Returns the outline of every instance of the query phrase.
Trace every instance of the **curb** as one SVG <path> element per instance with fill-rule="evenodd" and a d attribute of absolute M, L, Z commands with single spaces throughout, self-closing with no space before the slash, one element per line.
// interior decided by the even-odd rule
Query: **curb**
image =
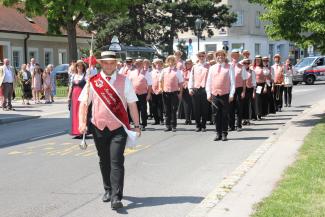
<path fill-rule="evenodd" d="M 69 112 L 64 112 L 60 111 L 62 112 L 57 112 L 47 113 L 43 115 L 30 116 L 16 117 L 0 119 L 0 125 L 11 123 L 19 122 L 28 120 L 37 119 L 43 117 L 45 117 L 53 115 L 58 115 L 67 113 Z"/>
<path fill-rule="evenodd" d="M 273 145 L 279 138 L 293 123 L 295 121 L 302 119 L 316 108 L 321 105 L 322 101 L 316 103 L 309 108 L 303 111 L 299 116 L 292 119 L 273 133 L 266 141 L 252 153 L 250 154 L 248 158 L 241 163 L 235 170 L 231 172 L 229 176 L 228 176 L 218 184 L 214 190 L 207 195 L 203 201 L 188 214 L 187 213 L 186 217 L 206 217 L 222 200 L 227 194 L 231 192 L 234 187 L 238 184 L 251 168 L 252 169 L 258 161 Z"/>

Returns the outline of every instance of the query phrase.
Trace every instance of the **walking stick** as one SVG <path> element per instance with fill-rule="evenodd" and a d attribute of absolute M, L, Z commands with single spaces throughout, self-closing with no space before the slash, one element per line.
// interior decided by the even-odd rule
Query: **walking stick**
<path fill-rule="evenodd" d="M 93 48 L 93 36 L 94 34 L 92 33 L 91 45 L 90 52 L 89 65 L 89 69 L 87 73 L 88 73 L 88 78 L 86 82 L 86 108 L 85 117 L 87 123 L 88 105 L 89 107 L 88 102 L 89 95 L 90 83 L 89 81 L 90 77 L 90 72 L 92 64 Z M 86 142 L 86 134 L 87 128 L 83 134 L 83 137 L 81 142 L 79 146 L 81 150 L 86 150 L 88 146 Z"/>

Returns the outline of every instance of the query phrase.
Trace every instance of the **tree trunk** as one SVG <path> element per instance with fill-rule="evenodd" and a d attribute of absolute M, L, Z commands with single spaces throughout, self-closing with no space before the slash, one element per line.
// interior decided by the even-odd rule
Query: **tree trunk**
<path fill-rule="evenodd" d="M 67 26 L 68 42 L 69 56 L 68 62 L 71 62 L 72 60 L 76 60 L 78 59 L 77 46 L 76 30 L 76 26 L 73 21 L 70 22 L 69 23 L 68 21 Z"/>

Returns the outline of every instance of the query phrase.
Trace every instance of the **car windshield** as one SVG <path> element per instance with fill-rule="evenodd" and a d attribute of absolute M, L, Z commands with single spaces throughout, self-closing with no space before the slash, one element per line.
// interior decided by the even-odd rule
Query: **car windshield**
<path fill-rule="evenodd" d="M 297 68 L 301 68 L 312 64 L 316 58 L 315 57 L 311 58 L 311 57 L 309 58 L 304 58 L 299 62 L 297 63 L 295 67 Z"/>

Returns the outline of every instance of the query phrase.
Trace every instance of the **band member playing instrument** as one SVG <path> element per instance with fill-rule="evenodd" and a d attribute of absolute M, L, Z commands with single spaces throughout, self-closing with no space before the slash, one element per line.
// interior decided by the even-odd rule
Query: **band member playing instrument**
<path fill-rule="evenodd" d="M 225 141 L 227 140 L 228 130 L 228 124 L 229 102 L 233 102 L 233 98 L 235 91 L 235 84 L 234 71 L 232 67 L 226 62 L 226 53 L 223 49 L 216 52 L 217 64 L 213 65 L 209 70 L 206 86 L 207 98 L 216 108 L 215 121 L 216 130 L 217 134 L 214 141 L 220 140 Z"/>
<path fill-rule="evenodd" d="M 256 76 L 254 71 L 250 69 L 250 65 L 251 61 L 248 59 L 243 59 L 242 63 L 243 65 L 243 73 L 246 74 L 246 92 L 245 97 L 243 101 L 243 125 L 250 125 L 250 121 L 252 118 L 252 110 L 251 108 L 255 107 L 255 100 L 256 92 L 255 94 L 256 82 Z"/>
<path fill-rule="evenodd" d="M 283 93 L 284 75 L 284 70 L 283 66 L 280 61 L 281 59 L 281 58 L 280 54 L 276 54 L 273 59 L 274 59 L 274 64 L 272 67 L 273 73 L 274 71 L 274 75 L 275 91 L 274 89 L 275 101 L 276 111 L 277 111 L 281 112 L 283 104 Z"/>
<path fill-rule="evenodd" d="M 90 79 L 89 83 L 84 88 L 79 98 L 80 103 L 79 118 L 79 130 L 82 134 L 86 131 L 87 107 L 92 101 L 92 122 L 94 126 L 94 131 L 93 133 L 95 145 L 99 156 L 99 163 L 102 176 L 105 193 L 102 199 L 104 203 L 110 201 L 112 209 L 118 209 L 123 207 L 122 201 L 124 182 L 124 151 L 127 141 L 134 141 L 135 133 L 130 128 L 126 107 L 128 106 L 133 120 L 135 124 L 135 131 L 140 135 L 138 110 L 136 104 L 137 98 L 129 79 L 122 75 L 118 74 L 116 66 L 117 64 L 116 53 L 109 51 L 101 52 L 101 59 L 98 60 L 102 69 L 100 73 Z"/>
<path fill-rule="evenodd" d="M 208 111 L 208 103 L 207 99 L 206 90 L 205 91 L 207 77 L 208 75 L 209 65 L 206 61 L 206 56 L 205 51 L 200 51 L 197 55 L 199 62 L 193 66 L 192 70 L 190 73 L 189 84 L 190 94 L 192 97 L 193 107 L 196 124 L 196 132 L 201 132 L 199 131 L 205 132 L 206 130 L 206 126 Z"/>
<path fill-rule="evenodd" d="M 160 77 L 163 67 L 163 61 L 160 59 L 154 59 L 153 62 L 153 70 L 151 71 L 152 83 L 152 105 L 153 115 L 155 122 L 152 124 L 155 125 L 164 124 L 163 113 L 163 108 L 162 91 L 159 87 L 159 81 Z"/>
<path fill-rule="evenodd" d="M 238 63 L 240 57 L 239 50 L 236 49 L 232 50 L 231 55 L 232 60 L 231 65 L 234 69 L 235 75 L 235 91 L 234 98 L 233 102 L 230 103 L 229 124 L 230 131 L 234 131 L 235 129 L 235 114 L 237 110 L 237 121 L 236 125 L 237 127 L 237 131 L 241 131 L 242 129 L 242 109 L 243 99 L 245 98 L 246 88 L 246 79 L 247 79 L 245 71 L 246 70 L 242 70 L 243 66 L 242 64 Z"/>
<path fill-rule="evenodd" d="M 170 131 L 176 132 L 177 120 L 176 115 L 183 92 L 183 77 L 181 71 L 176 68 L 176 60 L 175 56 L 171 55 L 166 58 L 166 63 L 168 67 L 163 69 L 161 74 L 160 81 L 160 88 L 163 92 L 163 98 L 164 108 L 166 115 L 166 127 L 165 132 Z"/>

